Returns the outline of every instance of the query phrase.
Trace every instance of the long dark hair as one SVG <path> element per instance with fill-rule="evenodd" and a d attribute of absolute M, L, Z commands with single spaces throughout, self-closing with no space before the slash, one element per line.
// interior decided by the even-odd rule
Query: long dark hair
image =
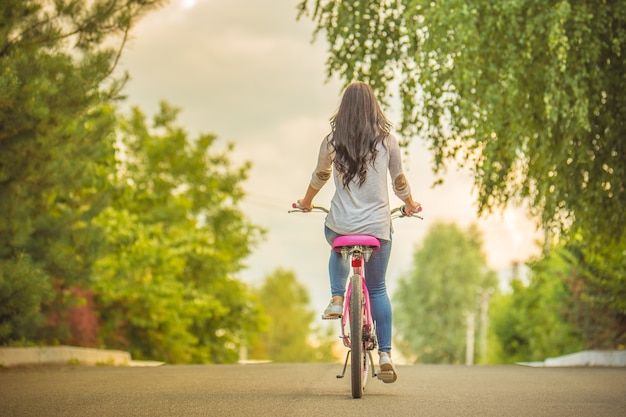
<path fill-rule="evenodd" d="M 385 139 L 390 133 L 391 124 L 384 115 L 371 87 L 367 84 L 362 82 L 352 82 L 345 90 L 337 112 L 330 119 L 332 135 L 331 145 L 335 148 L 335 157 L 334 162 L 335 168 L 342 176 L 343 184 L 347 189 L 353 179 L 357 178 L 359 187 L 363 185 L 366 179 L 368 163 L 373 165 L 377 154 L 377 144 Z"/>

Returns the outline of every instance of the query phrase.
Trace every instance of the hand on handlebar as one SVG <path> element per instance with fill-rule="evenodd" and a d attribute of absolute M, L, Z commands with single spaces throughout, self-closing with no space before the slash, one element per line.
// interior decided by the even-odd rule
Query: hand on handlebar
<path fill-rule="evenodd" d="M 407 217 L 412 217 L 422 219 L 424 218 L 416 214 L 422 212 L 422 206 L 418 204 L 416 210 L 411 214 L 408 213 L 410 212 L 406 209 L 405 205 L 395 208 L 391 210 L 391 219 L 393 220 L 398 218 Z"/>
<path fill-rule="evenodd" d="M 287 212 L 291 213 L 296 212 L 306 212 L 304 213 L 314 212 L 314 211 L 327 213 L 330 211 L 326 208 L 321 206 L 314 206 L 312 205 L 308 207 L 303 207 L 301 203 L 302 200 L 298 200 L 298 202 L 296 203 L 292 203 L 292 208 L 294 209 Z"/>
<path fill-rule="evenodd" d="M 412 216 L 422 211 L 421 203 L 417 203 L 411 200 L 411 201 L 405 203 L 401 208 L 402 213 L 407 216 Z"/>
<path fill-rule="evenodd" d="M 310 212 L 313 208 L 313 207 L 312 203 L 307 204 L 303 204 L 303 199 L 299 199 L 296 204 L 295 202 L 292 206 L 295 209 L 300 209 L 304 212 Z"/>

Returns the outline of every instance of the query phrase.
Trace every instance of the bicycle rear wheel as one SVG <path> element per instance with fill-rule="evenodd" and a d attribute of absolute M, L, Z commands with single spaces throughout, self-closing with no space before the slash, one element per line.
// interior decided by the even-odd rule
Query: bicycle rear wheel
<path fill-rule="evenodd" d="M 363 344 L 363 294 L 361 276 L 356 274 L 351 276 L 350 280 L 351 290 L 351 295 L 349 308 L 350 318 L 350 336 L 351 358 L 351 378 L 352 394 L 353 398 L 361 398 L 367 379 L 367 354 Z"/>

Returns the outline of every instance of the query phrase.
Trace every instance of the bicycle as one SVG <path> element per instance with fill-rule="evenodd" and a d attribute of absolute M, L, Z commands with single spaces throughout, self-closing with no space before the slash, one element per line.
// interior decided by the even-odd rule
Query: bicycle
<path fill-rule="evenodd" d="M 352 271 L 346 291 L 343 314 L 341 318 L 341 338 L 344 344 L 348 349 L 342 372 L 337 378 L 345 377 L 348 362 L 351 357 L 351 388 L 353 398 L 361 398 L 370 377 L 382 380 L 393 378 L 393 371 L 386 371 L 374 372 L 375 366 L 371 352 L 379 346 L 376 334 L 376 324 L 372 318 L 369 295 L 365 279 L 365 264 L 369 259 L 372 253 L 380 249 L 380 243 L 376 237 L 368 235 L 344 235 L 334 239 L 332 246 L 333 250 L 341 254 L 345 260 L 350 256 Z M 402 206 L 391 210 L 391 218 L 409 217 Z M 329 212 L 326 208 L 314 205 L 312 211 Z M 289 213 L 298 212 L 304 212 L 294 203 Z M 421 216 L 415 214 L 411 216 L 424 220 Z"/>

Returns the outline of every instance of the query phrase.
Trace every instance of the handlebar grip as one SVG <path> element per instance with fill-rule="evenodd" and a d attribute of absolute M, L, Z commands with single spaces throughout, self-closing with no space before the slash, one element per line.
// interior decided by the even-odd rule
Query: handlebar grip
<path fill-rule="evenodd" d="M 401 213 L 405 216 L 409 216 L 408 215 L 405 210 L 405 205 L 402 205 L 400 208 Z M 417 209 L 417 213 L 420 213 L 422 211 L 422 207 L 420 205 Z"/>

